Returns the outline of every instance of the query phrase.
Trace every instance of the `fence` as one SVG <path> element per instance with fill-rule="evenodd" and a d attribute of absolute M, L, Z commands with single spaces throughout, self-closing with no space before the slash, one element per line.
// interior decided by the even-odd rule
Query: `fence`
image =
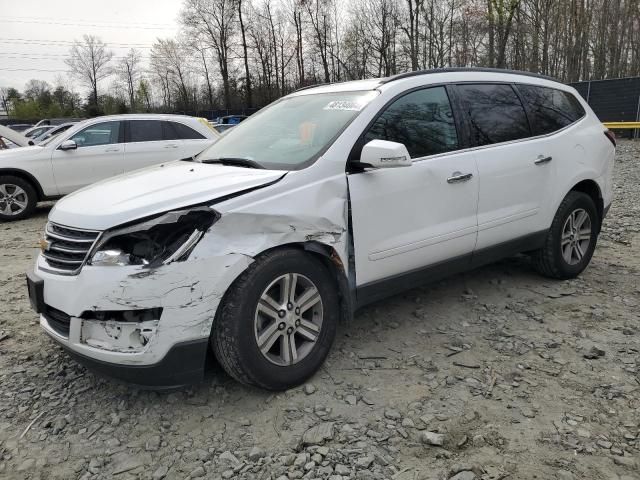
<path fill-rule="evenodd" d="M 571 84 L 583 97 L 602 121 L 611 129 L 623 129 L 635 138 L 639 137 L 640 129 L 640 77 L 632 77 L 628 78 L 585 81 Z"/>

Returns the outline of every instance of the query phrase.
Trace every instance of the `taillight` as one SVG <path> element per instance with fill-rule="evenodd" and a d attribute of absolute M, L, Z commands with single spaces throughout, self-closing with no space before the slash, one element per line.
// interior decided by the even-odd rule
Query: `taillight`
<path fill-rule="evenodd" d="M 616 138 L 614 133 L 610 130 L 605 130 L 607 131 L 604 131 L 605 136 L 610 140 L 614 147 L 616 147 Z"/>

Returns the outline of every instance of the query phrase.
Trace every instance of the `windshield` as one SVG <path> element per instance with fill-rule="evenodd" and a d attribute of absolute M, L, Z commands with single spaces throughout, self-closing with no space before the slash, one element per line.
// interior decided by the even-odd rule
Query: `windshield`
<path fill-rule="evenodd" d="M 296 170 L 310 165 L 327 149 L 338 135 L 379 92 L 373 91 L 314 94 L 297 96 L 282 99 L 272 104 L 229 130 L 214 144 L 197 157 L 197 161 L 203 162 L 222 159 L 248 159 L 267 169 Z"/>

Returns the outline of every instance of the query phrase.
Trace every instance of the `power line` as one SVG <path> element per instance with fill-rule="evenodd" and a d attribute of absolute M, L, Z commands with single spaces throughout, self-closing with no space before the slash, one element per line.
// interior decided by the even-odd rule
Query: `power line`
<path fill-rule="evenodd" d="M 61 18 L 40 17 L 32 16 L 0 16 L 0 19 L 9 20 L 22 21 L 20 20 L 35 21 L 45 21 L 68 22 L 78 22 L 77 19 L 65 17 Z M 122 22 L 118 21 L 117 25 L 144 26 L 171 27 L 176 25 L 164 23 L 136 22 Z M 95 22 L 98 23 L 106 23 L 110 24 L 116 22 Z"/>
<path fill-rule="evenodd" d="M 68 54 L 29 53 L 19 52 L 0 52 L 0 57 L 16 59 L 44 60 L 63 60 L 68 58 L 72 58 L 72 56 Z M 115 59 L 119 59 L 128 58 L 128 55 L 115 55 L 111 58 Z M 140 58 L 149 58 L 152 56 L 149 54 L 143 54 Z M 158 56 L 154 57 L 161 58 L 168 58 L 170 57 Z"/>
<path fill-rule="evenodd" d="M 19 68 L 15 69 L 11 68 L 1 68 L 0 66 L 0 71 L 19 72 L 24 72 L 22 71 L 29 72 L 27 71 L 44 72 L 68 72 L 68 70 L 58 69 L 31 69 Z"/>
<path fill-rule="evenodd" d="M 0 43 L 11 44 L 15 44 L 29 46 L 33 45 L 38 46 L 69 47 L 75 45 L 76 41 L 58 40 L 38 40 L 24 39 L 4 38 L 0 38 Z M 105 42 L 105 45 L 110 48 L 128 48 L 151 49 L 153 45 L 145 44 L 137 44 L 115 43 Z"/>
<path fill-rule="evenodd" d="M 105 28 L 149 30 L 165 30 L 174 29 L 176 26 L 168 27 L 158 27 L 122 24 L 114 25 L 90 23 L 70 23 L 46 21 L 26 20 L 5 20 L 0 18 L 0 22 L 5 23 L 14 23 L 27 24 L 46 25 L 69 26 L 82 27 Z"/>

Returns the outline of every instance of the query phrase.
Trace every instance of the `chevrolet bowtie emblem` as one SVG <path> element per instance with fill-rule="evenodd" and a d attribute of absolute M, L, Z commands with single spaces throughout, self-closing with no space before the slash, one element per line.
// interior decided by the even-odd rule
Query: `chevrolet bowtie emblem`
<path fill-rule="evenodd" d="M 50 244 L 46 239 L 40 239 L 39 242 L 39 246 L 42 252 L 48 251 Z"/>

